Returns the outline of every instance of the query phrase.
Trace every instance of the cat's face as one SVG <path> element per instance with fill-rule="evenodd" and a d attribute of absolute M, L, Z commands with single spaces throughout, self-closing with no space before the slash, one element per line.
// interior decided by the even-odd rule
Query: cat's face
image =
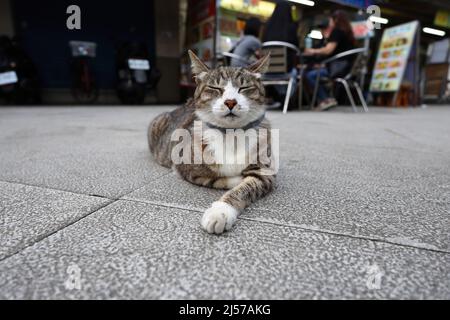
<path fill-rule="evenodd" d="M 269 57 L 264 57 L 251 66 L 247 68 L 220 67 L 211 71 L 190 51 L 193 73 L 196 77 L 197 87 L 194 95 L 197 116 L 203 121 L 207 122 L 219 127 L 228 128 L 240 128 L 258 119 L 264 114 L 265 110 L 264 99 L 265 91 L 260 79 L 262 73 L 267 69 L 269 61 Z"/>

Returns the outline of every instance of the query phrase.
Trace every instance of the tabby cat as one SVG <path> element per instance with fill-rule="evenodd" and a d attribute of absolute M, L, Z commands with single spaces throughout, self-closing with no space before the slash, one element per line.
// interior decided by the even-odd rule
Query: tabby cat
<path fill-rule="evenodd" d="M 228 190 L 218 201 L 212 203 L 211 207 L 205 211 L 201 221 L 201 227 L 209 233 L 221 234 L 226 230 L 230 230 L 235 223 L 239 214 L 251 203 L 269 193 L 273 188 L 275 180 L 274 161 L 271 154 L 269 161 L 261 162 L 261 151 L 272 153 L 270 124 L 265 117 L 265 91 L 260 79 L 262 73 L 266 72 L 269 62 L 269 56 L 265 56 L 247 68 L 220 67 L 210 70 L 193 52 L 189 51 L 192 70 L 197 85 L 193 99 L 189 100 L 186 105 L 180 107 L 171 112 L 161 114 L 152 121 L 148 129 L 148 139 L 150 150 L 157 162 L 164 166 L 174 169 L 182 178 L 196 185 Z M 244 155 L 236 155 L 243 149 L 226 148 L 225 159 L 244 156 L 245 162 L 221 162 L 217 156 L 223 153 L 224 136 L 237 129 L 263 131 L 267 138 L 265 147 L 259 140 L 255 143 L 247 142 Z M 180 141 L 174 141 L 173 135 L 177 129 L 190 133 L 189 148 L 181 151 L 191 160 L 174 164 L 174 148 Z M 193 158 L 197 147 L 204 159 L 200 163 Z M 197 124 L 201 124 L 201 130 L 195 130 Z M 251 155 L 256 161 L 250 162 Z"/>

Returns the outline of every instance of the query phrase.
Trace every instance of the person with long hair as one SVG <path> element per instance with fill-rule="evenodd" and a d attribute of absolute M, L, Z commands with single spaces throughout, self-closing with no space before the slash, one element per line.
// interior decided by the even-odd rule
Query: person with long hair
<path fill-rule="evenodd" d="M 307 56 L 327 56 L 329 57 L 355 48 L 356 42 L 349 18 L 345 12 L 341 10 L 336 10 L 329 19 L 329 25 L 331 32 L 328 38 L 326 45 L 320 48 L 314 49 L 306 49 L 304 53 Z M 306 78 L 310 86 L 314 87 L 318 76 L 323 77 L 331 77 L 333 78 L 343 76 L 349 72 L 352 66 L 353 61 L 353 57 L 349 57 L 338 60 L 326 67 L 322 67 L 312 70 L 307 74 Z M 319 110 L 326 110 L 337 105 L 336 99 L 330 97 L 325 87 L 319 84 L 318 93 Z"/>

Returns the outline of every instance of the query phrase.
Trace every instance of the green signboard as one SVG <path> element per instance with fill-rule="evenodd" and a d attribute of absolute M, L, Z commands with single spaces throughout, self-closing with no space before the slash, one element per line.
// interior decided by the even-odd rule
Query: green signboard
<path fill-rule="evenodd" d="M 450 28 L 450 13 L 449 11 L 439 10 L 436 14 L 436 15 L 434 23 L 435 25 L 443 27 Z"/>

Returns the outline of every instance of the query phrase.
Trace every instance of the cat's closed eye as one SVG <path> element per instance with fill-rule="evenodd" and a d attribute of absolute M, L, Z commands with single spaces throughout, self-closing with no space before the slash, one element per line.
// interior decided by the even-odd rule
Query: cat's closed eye
<path fill-rule="evenodd" d="M 214 86 L 208 86 L 205 88 L 209 91 L 212 91 L 216 93 L 223 94 L 224 90 L 223 88 Z"/>
<path fill-rule="evenodd" d="M 254 86 L 243 86 L 245 87 L 240 87 L 239 89 L 239 93 L 248 92 L 250 92 L 256 89 L 256 87 Z"/>

